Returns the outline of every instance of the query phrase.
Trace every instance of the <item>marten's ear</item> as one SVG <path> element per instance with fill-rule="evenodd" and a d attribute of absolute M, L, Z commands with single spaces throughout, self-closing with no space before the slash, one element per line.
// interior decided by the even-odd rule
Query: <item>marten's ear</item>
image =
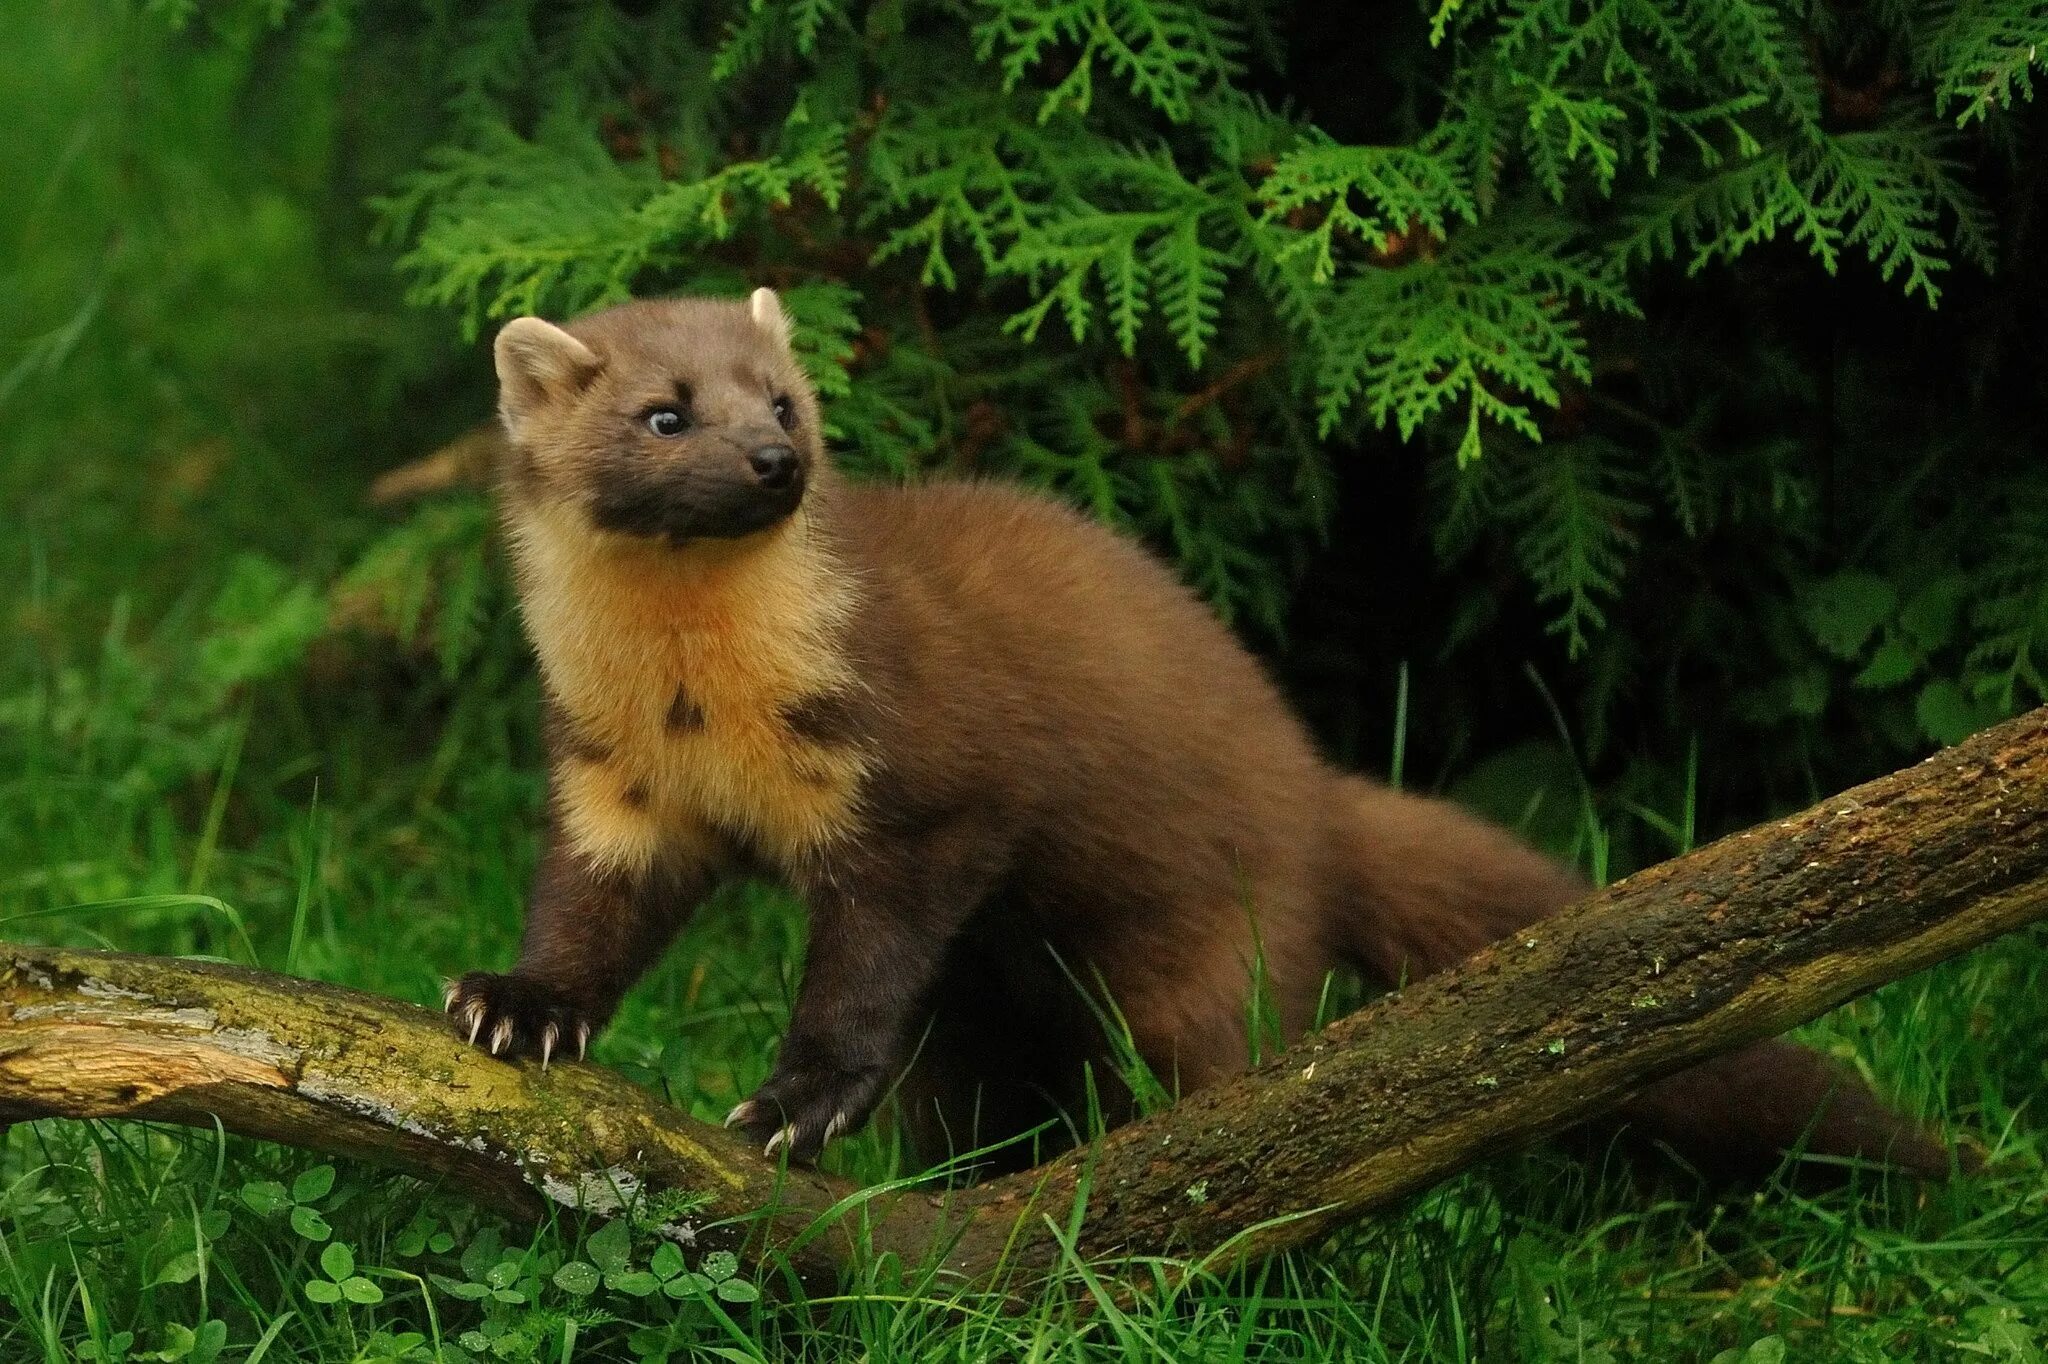
<path fill-rule="evenodd" d="M 499 331 L 494 346 L 495 369 L 501 386 L 501 405 L 508 418 L 522 418 L 543 403 L 577 390 L 597 372 L 602 363 L 590 348 L 563 329 L 536 317 L 517 317 Z"/>
<path fill-rule="evenodd" d="M 786 348 L 790 345 L 789 325 L 778 296 L 771 288 L 763 287 L 756 289 L 749 298 L 749 310 L 753 321 L 779 346 Z"/>

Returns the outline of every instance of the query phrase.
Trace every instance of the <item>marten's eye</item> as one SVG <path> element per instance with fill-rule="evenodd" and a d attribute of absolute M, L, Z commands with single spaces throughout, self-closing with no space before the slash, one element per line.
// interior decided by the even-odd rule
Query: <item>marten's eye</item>
<path fill-rule="evenodd" d="M 773 400 L 772 407 L 777 421 L 786 432 L 794 430 L 797 419 L 797 414 L 792 400 L 786 395 L 778 395 Z"/>
<path fill-rule="evenodd" d="M 645 421 L 648 430 L 657 437 L 670 438 L 683 434 L 689 423 L 683 413 L 673 408 L 663 407 L 654 409 L 646 414 Z"/>

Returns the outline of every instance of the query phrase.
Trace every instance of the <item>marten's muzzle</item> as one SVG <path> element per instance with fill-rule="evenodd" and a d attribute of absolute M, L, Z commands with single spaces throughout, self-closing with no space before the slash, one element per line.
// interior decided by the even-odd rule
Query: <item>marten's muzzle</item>
<path fill-rule="evenodd" d="M 595 526 L 620 533 L 663 538 L 675 544 L 703 538 L 732 538 L 764 529 L 790 516 L 801 502 L 807 483 L 805 463 L 797 449 L 782 443 L 747 446 L 721 442 L 716 451 L 699 451 L 673 461 L 638 461 L 610 464 L 595 481 L 588 507 Z"/>

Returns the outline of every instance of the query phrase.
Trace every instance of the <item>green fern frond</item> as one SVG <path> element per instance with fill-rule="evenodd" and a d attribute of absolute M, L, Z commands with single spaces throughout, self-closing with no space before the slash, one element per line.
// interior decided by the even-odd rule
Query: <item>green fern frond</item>
<path fill-rule="evenodd" d="M 1001 253 L 1041 215 L 1051 181 L 1041 168 L 1062 161 L 1073 149 L 1063 128 L 1040 129 L 1021 116 L 1018 102 L 985 90 L 953 93 L 927 104 L 890 112 L 868 141 L 864 166 L 877 191 L 861 219 L 862 225 L 893 224 L 871 257 L 877 264 L 901 255 L 921 259 L 920 281 L 950 290 L 959 280 L 947 248 L 964 243 L 984 271 L 995 272 Z"/>
<path fill-rule="evenodd" d="M 1947 227 L 1947 237 L 1959 256 L 1988 273 L 1996 269 L 1998 257 L 1996 227 L 1985 201 L 1966 182 L 1967 171 L 1954 132 L 1924 117 L 1906 114 L 1889 124 L 1887 155 L 1932 197 Z"/>
<path fill-rule="evenodd" d="M 1503 7 L 1502 24 L 1492 50 L 1527 74 L 1551 84 L 1566 82 L 1576 75 L 1593 78 L 1608 89 L 1631 89 L 1646 98 L 1654 98 L 1658 87 L 1652 64 L 1666 61 L 1681 76 L 1696 71 L 1694 50 L 1680 9 L 1661 0 L 1592 0 L 1581 9 L 1580 0 L 1513 0 Z"/>
<path fill-rule="evenodd" d="M 1861 246 L 1887 282 L 1904 270 L 1906 293 L 1919 293 L 1930 306 L 1938 302 L 1939 290 L 1933 277 L 1948 269 L 1938 196 L 1920 174 L 1928 158 L 1903 155 L 1896 129 L 1828 135 L 1819 144 L 1808 162 L 1804 192 L 1822 213 L 1838 224 L 1844 246 Z"/>
<path fill-rule="evenodd" d="M 1822 102 L 1819 84 L 1799 33 L 1787 23 L 1788 11 L 1775 0 L 1684 0 L 1678 7 L 1679 25 L 1692 47 L 1713 62 L 1720 84 L 1732 92 L 1753 92 L 1764 96 L 1773 110 L 1795 131 L 1810 138 L 1822 129 Z"/>
<path fill-rule="evenodd" d="M 2016 100 L 2032 101 L 2035 69 L 2048 67 L 2048 0 L 1949 0 L 1933 6 L 1937 17 L 1916 49 L 1922 76 L 1935 80 L 1937 106 L 1956 109 L 1954 119 L 1958 128 L 1989 117 L 1993 110 L 2009 108 Z"/>
<path fill-rule="evenodd" d="M 862 296 L 850 286 L 832 281 L 808 282 L 782 291 L 780 297 L 792 323 L 792 346 L 821 396 L 834 401 L 848 396 L 854 388 L 848 368 L 855 355 L 854 339 L 862 328 L 857 311 Z"/>
<path fill-rule="evenodd" d="M 1441 239 L 1453 222 L 1476 223 L 1479 209 L 1455 162 L 1424 147 L 1347 146 L 1320 142 L 1283 155 L 1259 186 L 1269 222 L 1307 212 L 1320 218 L 1285 249 L 1291 254 L 1307 254 L 1313 279 L 1320 284 L 1336 277 L 1336 243 L 1345 239 L 1371 250 L 1385 249 L 1389 235 L 1420 229 Z"/>
<path fill-rule="evenodd" d="M 546 142 L 525 140 L 503 125 L 486 125 L 470 145 L 438 148 L 424 168 L 404 180 L 397 195 L 375 204 L 396 230 L 412 229 L 414 244 L 398 263 L 415 280 L 408 297 L 416 302 L 458 308 L 465 336 L 474 338 L 484 318 L 520 313 L 567 313 L 627 296 L 632 268 L 646 261 L 654 244 L 633 220 L 633 209 L 660 184 L 646 167 L 619 164 L 590 134 L 566 133 Z"/>
<path fill-rule="evenodd" d="M 551 128 L 530 141 L 502 125 L 488 125 L 466 146 L 443 148 L 378 208 L 398 231 L 414 227 L 415 245 L 398 263 L 416 281 L 409 296 L 418 302 L 459 307 L 466 335 L 474 336 L 484 319 L 522 313 L 570 314 L 625 298 L 643 269 L 680 263 L 687 247 L 726 239 L 733 231 L 736 214 L 787 204 L 796 187 L 807 186 L 829 205 L 836 203 L 847 176 L 843 128 L 811 127 L 783 156 L 732 163 L 700 179 L 665 181 L 650 161 L 619 162 L 587 129 Z"/>
<path fill-rule="evenodd" d="M 809 58 L 817 51 L 820 36 L 828 27 L 850 28 L 844 0 L 750 0 L 741 13 L 727 22 L 723 39 L 712 60 L 710 78 L 721 83 L 763 65 L 773 53 L 781 52 Z"/>
<path fill-rule="evenodd" d="M 1608 247 L 1617 261 L 1626 265 L 1658 259 L 1682 259 L 1691 274 L 1712 264 L 1728 262 L 1784 231 L 1806 246 L 1830 274 L 1837 266 L 1843 235 L 1840 207 L 1816 203 L 1785 146 L 1756 150 L 1703 177 L 1642 197 L 1623 220 L 1622 230 Z"/>
<path fill-rule="evenodd" d="M 977 58 L 984 61 L 997 54 L 1005 92 L 1014 90 L 1051 50 L 1063 44 L 1080 44 L 1093 27 L 1100 7 L 1087 0 L 1060 0 L 1048 4 L 1029 3 L 1025 0 L 989 0 L 981 6 L 986 15 L 972 29 Z"/>
<path fill-rule="evenodd" d="M 1090 278 L 1098 282 L 1119 348 L 1127 355 L 1134 353 L 1138 331 L 1149 304 L 1149 271 L 1139 247 L 1146 237 L 1172 223 L 1168 214 L 1096 210 L 1091 204 L 1072 205 L 1055 221 L 1022 235 L 997 263 L 1000 271 L 1026 278 L 1038 300 L 1012 316 L 1007 325 L 1028 343 L 1035 339 L 1044 320 L 1057 305 L 1075 342 L 1086 338 L 1094 308 L 1089 289 Z"/>
<path fill-rule="evenodd" d="M 1200 368 L 1211 340 L 1217 334 L 1229 258 L 1223 250 L 1204 239 L 1202 212 L 1179 213 L 1169 228 L 1152 239 L 1147 260 L 1161 314 L 1172 337 L 1192 368 Z"/>
<path fill-rule="evenodd" d="M 1188 122 L 1197 96 L 1213 84 L 1241 75 L 1243 45 L 1238 23 L 1229 14 L 1176 0 L 1105 0 L 1098 20 L 1099 48 L 1115 75 L 1125 80 L 1132 91 L 1175 123 Z"/>
<path fill-rule="evenodd" d="M 1548 629 L 1564 636 L 1574 658 L 1586 652 L 1591 635 L 1607 624 L 1603 603 L 1616 599 L 1640 534 L 1636 527 L 1648 510 L 1636 495 L 1636 476 L 1629 467 L 1629 451 L 1597 437 L 1585 437 L 1518 452 L 1502 512 L 1519 525 L 1515 544 L 1524 569 L 1535 585 L 1538 601 L 1558 610 Z"/>
<path fill-rule="evenodd" d="M 1532 440 L 1540 436 L 1528 404 L 1557 405 L 1560 375 L 1588 382 L 1592 376 L 1573 304 L 1635 315 L 1635 303 L 1592 259 L 1572 249 L 1565 229 L 1533 221 L 1518 230 L 1480 229 L 1458 234 L 1441 255 L 1395 268 L 1361 270 L 1339 285 L 1318 377 L 1320 427 L 1325 434 L 1334 429 L 1353 402 L 1362 396 L 1374 424 L 1393 424 L 1405 439 L 1455 401 L 1466 401 L 1472 414 L 1513 428 Z"/>
<path fill-rule="evenodd" d="M 1601 95 L 1584 93 L 1525 78 L 1517 78 L 1529 97 L 1524 137 L 1532 168 L 1539 182 L 1557 203 L 1564 200 L 1567 186 L 1566 172 L 1584 161 L 1590 166 L 1596 185 L 1603 194 L 1611 189 L 1624 152 L 1619 139 L 1627 114 L 1619 105 Z"/>
<path fill-rule="evenodd" d="M 978 57 L 984 61 L 997 54 L 1005 92 L 1015 90 L 1054 49 L 1077 47 L 1070 69 L 1040 102 L 1038 117 L 1042 123 L 1063 110 L 1086 114 L 1092 101 L 1094 63 L 1100 61 L 1140 99 L 1177 124 L 1193 118 L 1196 96 L 1243 71 L 1241 26 L 1232 14 L 1177 0 L 979 0 L 984 16 L 972 29 Z"/>
<path fill-rule="evenodd" d="M 710 72 L 712 80 L 723 82 L 759 66 L 766 60 L 771 49 L 786 30 L 787 17 L 781 4 L 765 0 L 751 0 L 741 12 L 727 22 L 723 38 L 714 56 Z"/>

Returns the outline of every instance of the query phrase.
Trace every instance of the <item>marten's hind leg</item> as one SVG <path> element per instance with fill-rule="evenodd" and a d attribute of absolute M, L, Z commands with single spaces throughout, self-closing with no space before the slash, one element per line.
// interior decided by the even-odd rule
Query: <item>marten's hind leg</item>
<path fill-rule="evenodd" d="M 949 1166 L 951 1175 L 964 1183 L 1028 1168 L 1072 1146 L 1079 1122 L 1049 1087 L 1018 1074 L 1015 1051 L 986 1037 L 971 1039 L 936 1032 L 926 1035 L 922 1047 L 895 1090 L 894 1102 L 915 1170 Z"/>
<path fill-rule="evenodd" d="M 933 1000 L 914 1063 L 897 1088 L 897 1106 L 916 1154 L 928 1165 L 1031 1133 L 973 1161 L 973 1178 L 1024 1167 L 1137 1115 L 1141 1105 L 1136 1089 L 1156 1085 L 1168 1100 L 1244 1071 L 1251 1057 L 1251 1029 L 1264 1025 L 1275 1048 L 1296 1039 L 1310 1024 L 1322 983 L 1322 967 L 1293 969 L 1300 952 L 1282 950 L 1283 971 L 1260 959 L 1250 920 L 1233 913 L 1214 920 L 1180 919 L 1171 945 L 1119 943 L 1126 950 L 1108 959 L 1085 959 L 1085 988 L 1044 944 L 968 938 L 957 944 Z M 1296 944 L 1303 935 L 1272 930 L 1267 943 Z M 1256 979 L 1265 995 L 1257 1018 L 1250 1005 Z M 1150 1079 L 1130 1074 L 1133 1050 Z M 1306 901 L 1292 906 L 1298 919 L 1307 909 Z"/>
<path fill-rule="evenodd" d="M 971 931 L 954 945 L 911 1044 L 915 1056 L 895 1087 L 894 1103 L 913 1155 L 926 1168 L 958 1161 L 957 1176 L 975 1180 L 1026 1168 L 1070 1147 L 1088 1130 L 1090 1102 L 1085 1067 L 1100 1050 L 1102 1036 L 1084 1002 L 1045 947 L 998 934 Z M 1116 1081 L 1103 1084 L 1097 1080 L 1119 1118 L 1125 1110 Z"/>

